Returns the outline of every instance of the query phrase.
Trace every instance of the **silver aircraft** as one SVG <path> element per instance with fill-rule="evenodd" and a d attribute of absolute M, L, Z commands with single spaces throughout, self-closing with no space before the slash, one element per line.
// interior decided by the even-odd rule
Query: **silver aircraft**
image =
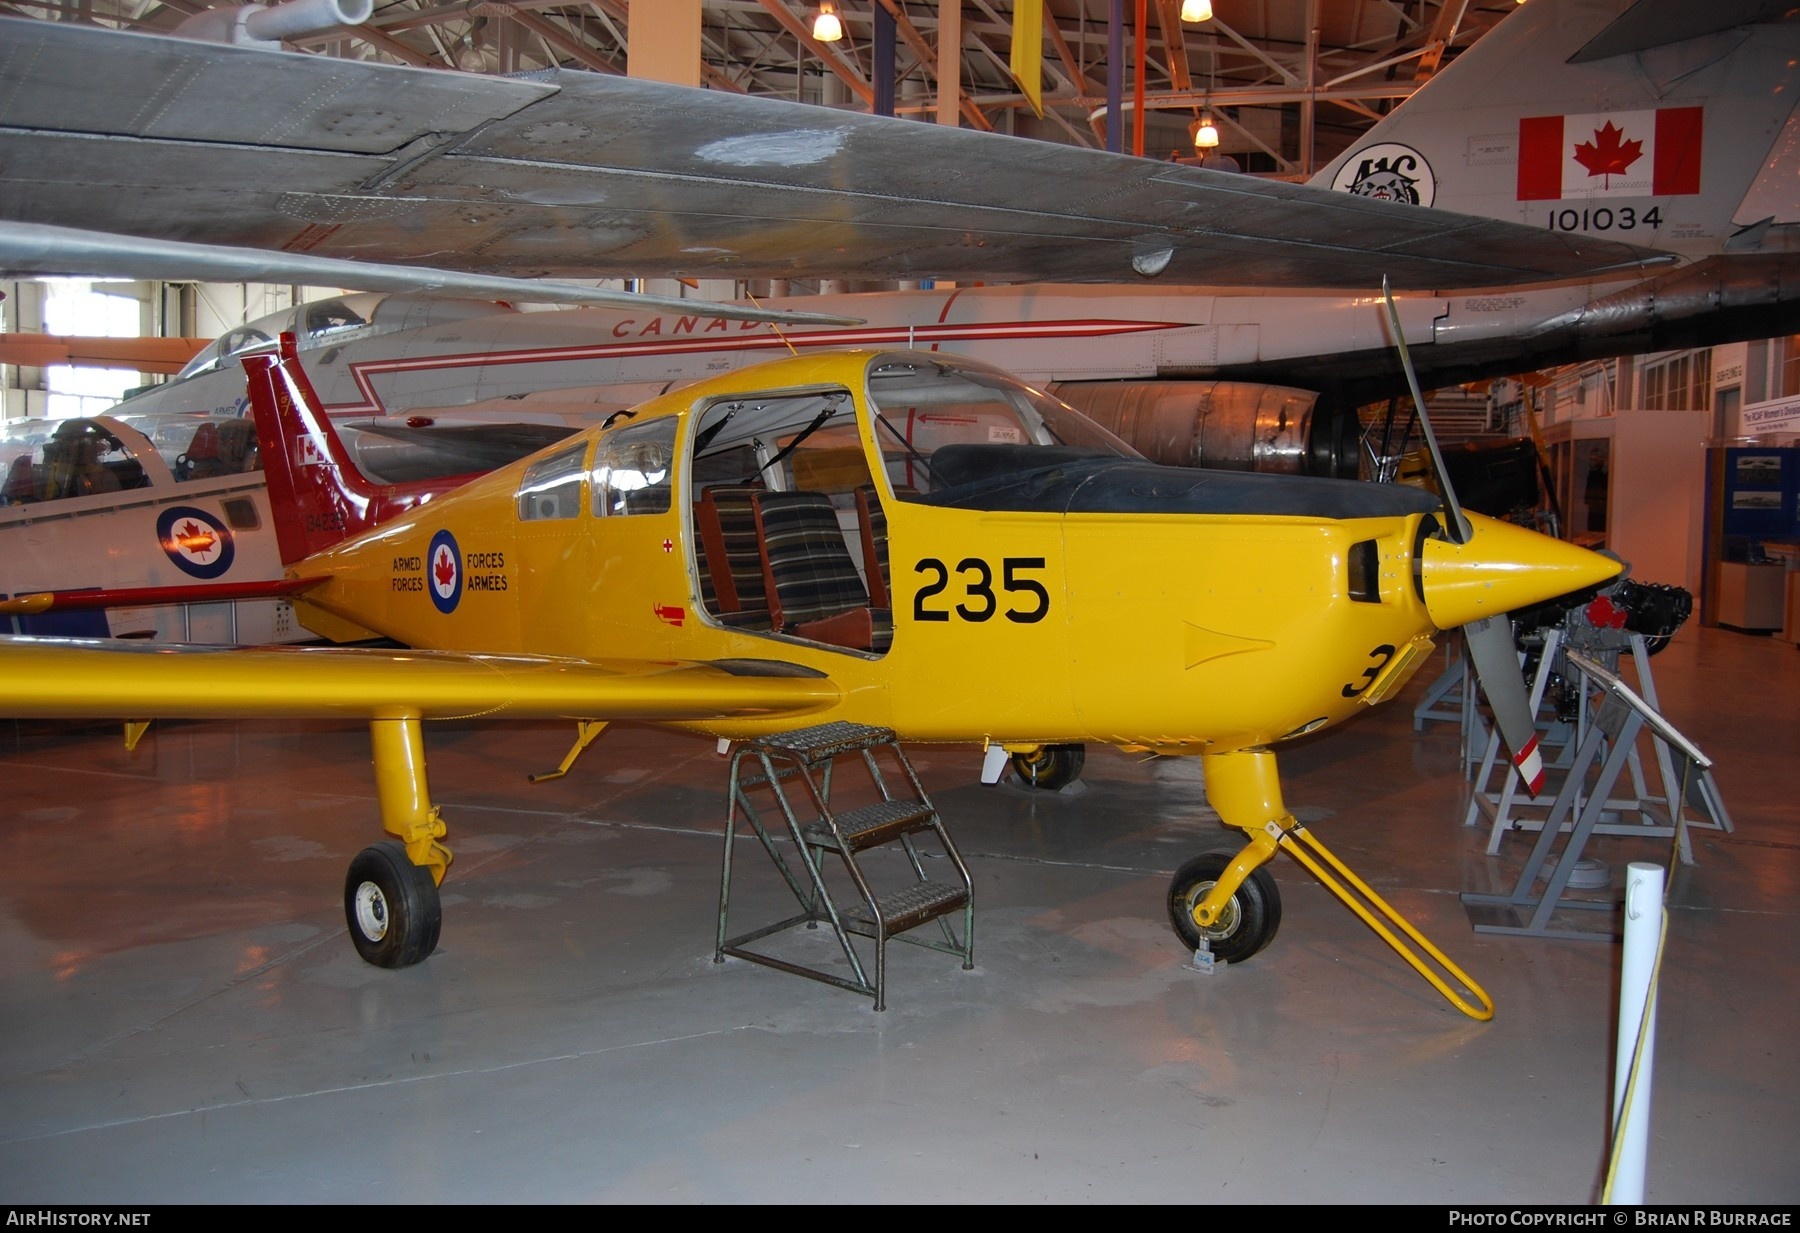
<path fill-rule="evenodd" d="M 319 154 L 326 104 L 293 125 L 307 151 L 237 150 L 249 179 L 196 165 L 197 180 L 170 181 L 167 162 L 228 117 L 168 116 L 155 132 L 101 142 L 130 166 L 158 151 L 163 170 L 138 172 L 168 209 L 123 217 L 76 191 L 95 171 L 50 161 L 85 128 L 118 131 L 105 103 L 70 101 L 69 114 L 12 117 L 25 91 L 0 105 L 0 166 L 45 168 L 28 186 L 0 174 L 0 215 L 178 235 L 268 244 L 416 260 L 445 229 L 458 229 L 460 256 L 507 271 L 1023 278 L 1034 282 L 763 302 L 763 310 L 816 310 L 834 321 L 772 326 L 697 301 L 528 313 L 500 303 L 411 295 L 345 297 L 238 329 L 132 408 L 236 412 L 245 397 L 233 356 L 291 330 L 333 414 L 388 414 L 473 404 L 491 418 L 552 419 L 620 408 L 670 387 L 803 347 L 898 345 L 972 354 L 1046 386 L 1164 459 L 1335 475 L 1355 472 L 1354 407 L 1400 390 L 1389 327 L 1373 288 L 1392 275 L 1402 332 L 1426 388 L 1581 359 L 1800 332 L 1795 224 L 1800 215 L 1800 24 L 1780 5 L 1738 6 L 1707 22 L 1659 0 L 1537 0 L 1514 13 L 1302 188 L 1193 168 L 789 104 L 571 73 L 545 84 L 466 79 L 472 97 L 523 91 L 474 145 L 448 143 L 401 179 L 377 174 L 399 151 Z M 557 192 L 469 180 L 479 167 L 509 167 L 536 128 L 586 108 L 622 108 L 654 129 L 620 125 L 553 168 Z M 202 76 L 253 70 L 264 53 L 13 22 L 9 47 L 43 32 L 46 55 L 95 36 L 95 53 L 142 45 Z M 431 84 L 446 75 L 281 55 L 283 72 L 349 99 L 390 72 Z M 354 219 L 305 227 L 292 216 L 299 177 L 322 217 L 352 199 L 321 177 L 340 160 L 372 178 Z M 918 167 L 955 164 L 977 154 L 992 177 L 919 188 Z M 484 200 L 476 223 L 442 216 L 472 194 Z M 1009 175 L 1064 190 L 1008 194 Z M 1084 207 L 1101 183 L 1118 185 L 1103 211 Z M 580 195 L 594 197 L 581 211 L 544 202 Z M 652 102 L 691 122 L 681 134 Z M 1223 269 L 1250 286 L 1213 286 Z"/>

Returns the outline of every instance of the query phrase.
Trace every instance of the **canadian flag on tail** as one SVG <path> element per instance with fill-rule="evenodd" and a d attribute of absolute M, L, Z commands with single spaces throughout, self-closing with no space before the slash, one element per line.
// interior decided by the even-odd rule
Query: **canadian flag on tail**
<path fill-rule="evenodd" d="M 1524 118 L 1520 120 L 1517 200 L 1551 200 L 1567 198 L 1636 197 L 1695 194 L 1700 191 L 1703 108 L 1685 107 L 1621 112 Z"/>

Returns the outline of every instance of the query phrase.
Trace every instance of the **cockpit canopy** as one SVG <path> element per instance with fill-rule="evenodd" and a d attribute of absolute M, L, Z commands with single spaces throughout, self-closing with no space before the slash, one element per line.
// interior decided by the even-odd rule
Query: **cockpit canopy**
<path fill-rule="evenodd" d="M 171 382 L 183 381 L 233 365 L 246 353 L 272 349 L 280 333 L 294 333 L 302 354 L 356 336 L 368 337 L 419 328 L 447 321 L 513 313 L 517 310 L 503 304 L 415 295 L 359 293 L 303 303 L 228 331 L 191 360 Z"/>
<path fill-rule="evenodd" d="M 1005 374 L 975 362 L 919 353 L 890 353 L 873 357 L 866 377 L 871 429 L 891 486 L 901 499 L 930 500 L 934 494 L 964 484 L 971 475 L 1012 468 L 1036 469 L 1056 457 L 1138 459 L 1137 451 L 1076 411 Z M 693 438 L 693 481 L 696 491 L 717 484 L 755 484 L 775 489 L 847 494 L 870 480 L 849 389 L 782 390 L 717 400 L 701 410 Z"/>
<path fill-rule="evenodd" d="M 0 429 L 0 506 L 19 506 L 166 485 L 235 475 L 260 469 L 257 443 L 251 421 L 221 416 L 104 416 L 85 418 L 14 421 Z"/>

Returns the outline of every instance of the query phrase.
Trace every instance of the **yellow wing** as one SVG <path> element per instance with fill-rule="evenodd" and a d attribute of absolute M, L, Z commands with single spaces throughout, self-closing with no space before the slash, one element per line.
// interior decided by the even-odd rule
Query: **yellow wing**
<path fill-rule="evenodd" d="M 560 717 L 675 721 L 806 713 L 827 708 L 839 700 L 839 687 L 821 674 L 776 661 L 697 662 L 484 655 L 398 649 L 299 647 L 244 650 L 10 637 L 0 639 L 0 714 L 39 718 L 531 718 Z"/>

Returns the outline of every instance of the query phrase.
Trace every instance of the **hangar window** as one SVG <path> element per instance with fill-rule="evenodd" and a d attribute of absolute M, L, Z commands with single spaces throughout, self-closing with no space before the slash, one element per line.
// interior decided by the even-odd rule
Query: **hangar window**
<path fill-rule="evenodd" d="M 1644 363 L 1640 368 L 1641 404 L 1647 410 L 1709 409 L 1711 405 L 1711 351 L 1684 353 Z"/>

